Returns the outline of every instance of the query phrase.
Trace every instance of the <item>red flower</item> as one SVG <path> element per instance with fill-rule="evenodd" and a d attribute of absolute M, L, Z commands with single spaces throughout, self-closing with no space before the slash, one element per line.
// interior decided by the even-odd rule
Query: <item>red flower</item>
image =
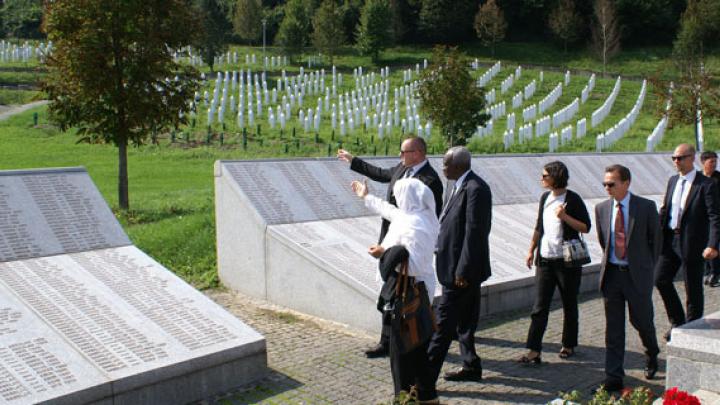
<path fill-rule="evenodd" d="M 673 387 L 665 392 L 663 396 L 663 405 L 701 405 L 699 399 L 696 397 L 678 389 L 677 387 Z"/>

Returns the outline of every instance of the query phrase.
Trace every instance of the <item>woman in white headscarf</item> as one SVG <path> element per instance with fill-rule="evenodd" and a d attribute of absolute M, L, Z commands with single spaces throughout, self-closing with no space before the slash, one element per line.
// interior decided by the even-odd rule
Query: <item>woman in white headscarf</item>
<path fill-rule="evenodd" d="M 396 269 L 398 260 L 389 257 L 408 257 L 408 274 L 419 282 L 424 282 L 430 303 L 435 292 L 436 278 L 433 266 L 433 256 L 439 231 L 439 222 L 437 218 L 433 193 L 424 183 L 414 177 L 395 181 L 393 192 L 398 207 L 368 193 L 367 184 L 356 181 L 352 182 L 352 190 L 363 199 L 367 208 L 391 222 L 388 231 L 380 246 L 373 244 L 368 250 L 372 256 L 380 259 L 380 272 L 384 273 Z M 435 385 L 427 366 L 427 348 L 429 341 L 406 354 L 399 354 L 391 336 L 390 352 L 391 368 L 396 396 L 401 391 L 409 391 L 411 386 L 416 386 L 419 402 L 425 404 L 438 403 Z M 382 279 L 387 281 L 388 276 L 384 275 Z"/>

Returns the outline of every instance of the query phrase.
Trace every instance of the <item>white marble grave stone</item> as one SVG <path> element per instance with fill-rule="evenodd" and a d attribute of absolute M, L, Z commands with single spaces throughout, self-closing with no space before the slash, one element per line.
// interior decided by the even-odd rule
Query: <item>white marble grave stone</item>
<path fill-rule="evenodd" d="M 290 160 L 218 161 L 215 167 L 217 242 L 219 275 L 224 284 L 232 289 L 310 314 L 371 331 L 378 331 L 380 324 L 375 304 L 380 285 L 375 276 L 377 262 L 366 253 L 368 246 L 377 241 L 380 222 L 349 189 L 350 181 L 363 178 L 350 170 L 348 164 L 334 159 L 299 159 Z M 666 179 L 674 172 L 667 154 L 564 154 L 560 155 L 498 155 L 473 157 L 473 170 L 490 184 L 493 195 L 493 214 L 490 244 L 492 276 L 481 288 L 481 315 L 532 305 L 534 297 L 534 271 L 525 267 L 524 260 L 534 228 L 539 198 L 543 191 L 539 181 L 543 165 L 553 160 L 563 160 L 570 170 L 570 187 L 585 199 L 590 216 L 594 219 L 594 206 L 607 196 L 602 186 L 603 168 L 616 162 L 628 166 L 633 174 L 632 191 L 658 201 L 665 190 Z M 584 292 L 597 289 L 597 266 L 601 255 L 594 228 L 586 237 L 594 261 L 585 270 Z M 369 158 L 370 163 L 390 168 L 399 162 L 397 158 Z M 385 185 L 370 181 L 371 193 L 384 197 L 387 189 Z M 430 162 L 442 178 L 441 157 L 430 157 Z"/>
<path fill-rule="evenodd" d="M 264 376 L 267 372 L 265 339 L 260 335 L 132 245 L 83 168 L 0 172 L 0 404 L 52 403 L 57 404 L 177 404 L 208 398 Z"/>

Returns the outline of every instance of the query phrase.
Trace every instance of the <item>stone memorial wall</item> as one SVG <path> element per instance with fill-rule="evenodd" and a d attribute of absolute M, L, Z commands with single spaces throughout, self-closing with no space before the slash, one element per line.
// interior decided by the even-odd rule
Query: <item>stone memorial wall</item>
<path fill-rule="evenodd" d="M 263 376 L 267 372 L 264 338 L 132 245 L 84 169 L 47 170 L 0 172 L 0 373 L 0 403 L 21 404 L 44 402 L 60 403 L 173 404 L 203 399 Z"/>
<path fill-rule="evenodd" d="M 376 278 L 377 261 L 366 253 L 369 245 L 377 241 L 380 222 L 349 189 L 350 182 L 363 177 L 349 170 L 349 164 L 333 159 L 296 160 L 218 161 L 215 168 L 218 265 L 220 278 L 230 288 L 307 313 L 373 331 L 380 327 L 374 303 L 381 284 Z M 474 156 L 472 163 L 473 170 L 490 184 L 493 195 L 493 217 L 490 241 L 492 276 L 482 287 L 481 313 L 486 314 L 530 305 L 533 299 L 534 271 L 525 267 L 524 260 L 537 217 L 538 201 L 543 191 L 539 182 L 543 164 L 559 158 L 568 166 L 570 174 L 569 187 L 585 199 L 590 216 L 594 221 L 594 206 L 606 197 L 602 184 L 604 167 L 616 162 L 628 166 L 633 174 L 632 191 L 659 202 L 673 169 L 668 154 L 562 154 L 564 155 Z M 594 261 L 585 270 L 584 291 L 597 289 L 597 265 L 601 254 L 594 228 L 586 237 Z M 389 167 L 398 163 L 397 157 L 367 159 L 378 166 Z M 369 181 L 371 193 L 384 197 L 387 189 L 385 185 Z M 442 177 L 442 158 L 432 157 L 429 161 Z"/>

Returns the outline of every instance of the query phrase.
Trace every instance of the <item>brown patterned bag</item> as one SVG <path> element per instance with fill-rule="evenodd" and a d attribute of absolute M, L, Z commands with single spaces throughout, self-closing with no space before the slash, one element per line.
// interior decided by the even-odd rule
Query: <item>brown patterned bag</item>
<path fill-rule="evenodd" d="M 396 284 L 394 304 L 392 308 L 391 322 L 393 336 L 401 354 L 405 354 L 415 349 L 429 340 L 437 329 L 435 319 L 424 282 L 416 281 L 414 277 L 408 276 L 408 260 L 403 260 Z"/>

